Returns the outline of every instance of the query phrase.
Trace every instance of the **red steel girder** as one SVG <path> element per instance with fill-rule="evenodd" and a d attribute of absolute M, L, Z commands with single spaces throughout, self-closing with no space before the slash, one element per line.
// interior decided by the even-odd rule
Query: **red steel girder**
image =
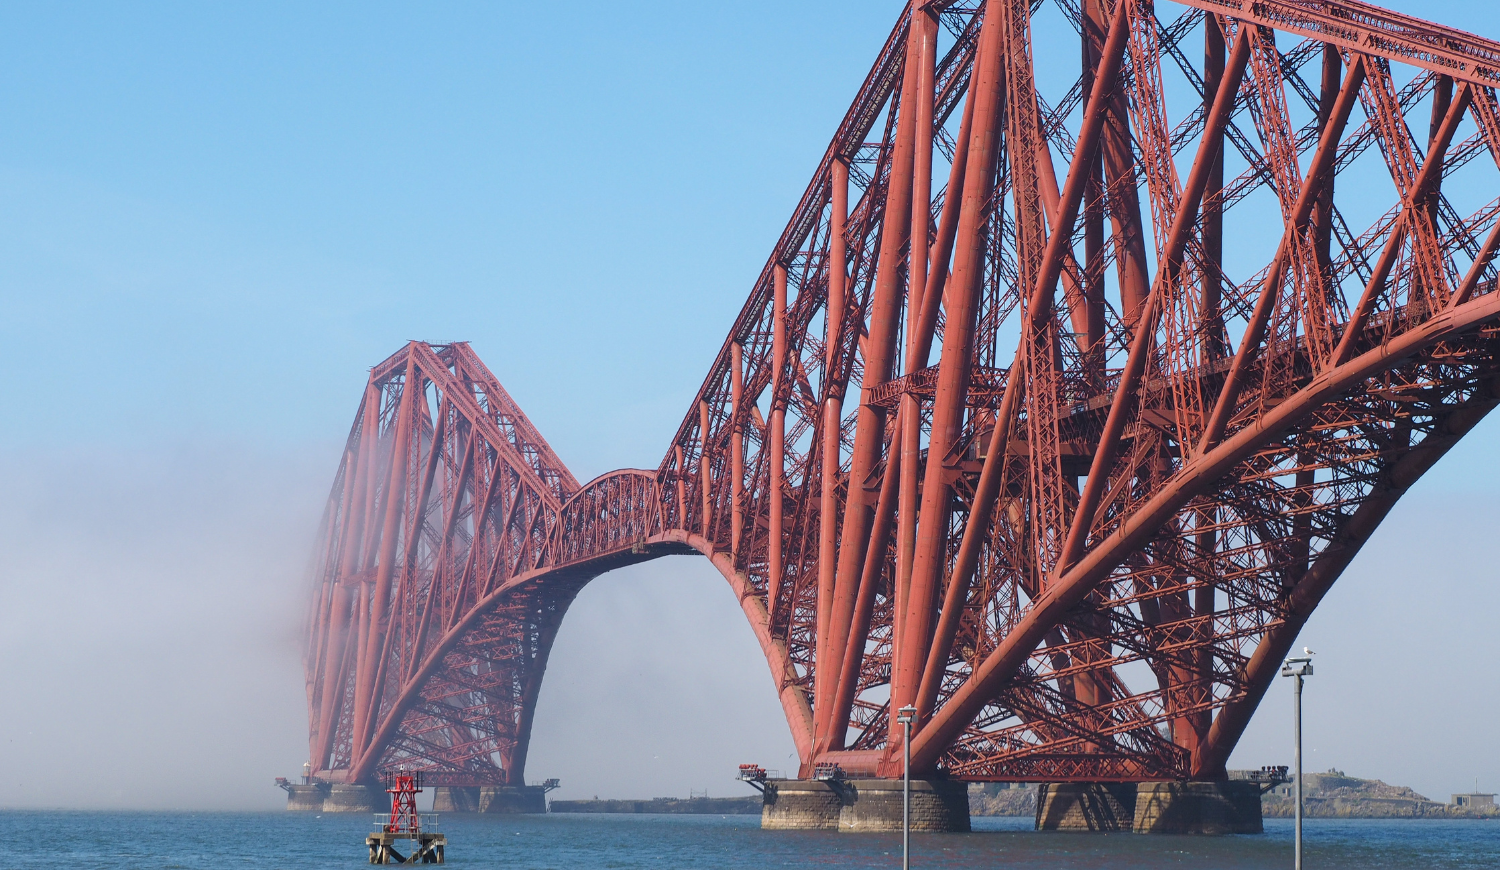
<path fill-rule="evenodd" d="M 908 6 L 889 35 L 658 466 L 611 472 L 581 486 L 467 345 L 410 344 L 372 370 L 328 503 L 310 609 L 306 660 L 312 767 L 320 779 L 361 781 L 400 763 L 443 785 L 520 783 L 536 701 L 555 632 L 578 590 L 605 570 L 671 553 L 703 553 L 729 583 L 765 655 L 806 775 L 816 762 L 839 761 L 849 773 L 895 775 L 902 752 L 889 708 L 916 703 L 913 764 L 967 779 L 1113 781 L 1217 776 L 1305 619 L 1410 485 L 1500 401 L 1500 299 L 1492 260 L 1500 241 L 1500 44 L 1364 4 L 1315 0 L 988 0 L 977 8 L 942 2 Z M 1077 77 L 1042 76 L 1033 57 L 1078 56 Z M 1280 214 L 1283 232 L 1266 233 L 1264 214 Z M 1054 26 L 1034 25 L 1045 4 Z"/>

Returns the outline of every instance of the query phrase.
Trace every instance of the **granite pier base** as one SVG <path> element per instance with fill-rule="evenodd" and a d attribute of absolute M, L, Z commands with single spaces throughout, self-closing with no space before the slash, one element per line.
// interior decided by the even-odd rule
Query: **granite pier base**
<path fill-rule="evenodd" d="M 1196 782 L 1086 783 L 1055 783 L 1039 785 L 1036 822 L 1036 830 L 1222 835 L 1263 832 L 1259 785 L 1248 781 L 1206 781 Z"/>
<path fill-rule="evenodd" d="M 1138 833 L 1202 834 L 1209 835 L 1240 834 L 1257 834 L 1263 832 L 1260 785 L 1254 782 L 1232 780 L 1199 782 L 1144 782 L 1138 784 L 1133 829 Z"/>
<path fill-rule="evenodd" d="M 902 826 L 903 785 L 901 780 L 860 779 L 829 781 L 771 780 L 765 783 L 762 812 L 762 828 L 768 830 L 833 830 L 850 833 L 900 831 Z M 970 831 L 967 783 L 948 780 L 915 780 L 911 781 L 911 830 L 927 832 Z"/>
<path fill-rule="evenodd" d="M 333 783 L 327 785 L 328 790 L 322 804 L 321 813 L 388 813 L 391 806 L 389 793 L 380 784 L 366 783 Z"/>
<path fill-rule="evenodd" d="M 1136 783 L 1043 783 L 1038 786 L 1035 828 L 1040 831 L 1053 831 L 1129 832 L 1133 827 L 1137 790 Z"/>
<path fill-rule="evenodd" d="M 541 786 L 505 786 L 499 787 L 461 786 L 440 786 L 435 789 L 433 810 L 438 813 L 532 814 L 543 814 L 547 812 L 545 789 Z"/>

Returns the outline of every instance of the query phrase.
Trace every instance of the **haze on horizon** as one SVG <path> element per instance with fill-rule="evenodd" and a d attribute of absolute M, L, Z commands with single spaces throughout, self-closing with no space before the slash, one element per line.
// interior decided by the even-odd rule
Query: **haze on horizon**
<path fill-rule="evenodd" d="M 901 4 L 822 3 L 733 6 L 573 4 L 564 15 L 538 7 L 266 4 L 252 7 L 40 5 L 9 8 L 0 22 L 0 201 L 0 331 L 13 363 L 0 398 L 0 606 L 0 787 L 0 807 L 278 809 L 285 801 L 271 778 L 298 774 L 307 752 L 301 641 L 311 543 L 368 368 L 411 339 L 469 341 L 581 481 L 615 467 L 654 467 Z M 1404 499 L 1319 608 L 1300 640 L 1319 652 L 1306 697 L 1308 765 L 1410 786 L 1439 801 L 1455 791 L 1500 790 L 1493 736 L 1500 705 L 1500 592 L 1492 539 L 1500 511 L 1500 415 L 1479 426 Z M 792 745 L 763 660 L 724 582 L 703 558 L 674 557 L 607 574 L 584 590 L 561 628 L 537 715 L 527 778 L 560 777 L 562 798 L 747 794 L 732 778 L 738 762 L 792 768 Z M 1290 689 L 1274 685 L 1230 766 L 1290 763 Z M 1386 4 L 1500 39 L 1500 11 L 1451 0 Z"/>

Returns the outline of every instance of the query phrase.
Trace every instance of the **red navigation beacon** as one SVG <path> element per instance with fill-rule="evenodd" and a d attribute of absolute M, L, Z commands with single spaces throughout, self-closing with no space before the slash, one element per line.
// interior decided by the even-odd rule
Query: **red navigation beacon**
<path fill-rule="evenodd" d="M 383 775 L 386 791 L 392 796 L 389 817 L 377 813 L 376 820 L 382 829 L 366 837 L 370 864 L 444 863 L 446 838 L 437 831 L 437 814 L 426 814 L 424 831 L 424 816 L 417 811 L 416 795 L 422 791 L 420 784 L 420 772 L 402 770 L 386 771 Z M 398 840 L 411 840 L 410 855 L 403 855 L 394 847 Z"/>
<path fill-rule="evenodd" d="M 390 817 L 383 830 L 388 833 L 409 833 L 413 835 L 420 835 L 420 818 L 416 806 L 416 794 L 420 793 L 419 773 L 403 771 L 386 772 L 384 776 L 386 791 L 392 795 Z"/>

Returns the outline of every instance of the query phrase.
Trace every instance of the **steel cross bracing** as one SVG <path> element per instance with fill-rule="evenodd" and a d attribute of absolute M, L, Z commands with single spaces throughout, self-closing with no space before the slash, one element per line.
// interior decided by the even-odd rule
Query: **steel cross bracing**
<path fill-rule="evenodd" d="M 1500 298 L 1491 261 L 1500 235 L 1500 44 L 1354 2 L 1189 0 L 1184 5 L 1127 0 L 993 0 L 908 7 L 892 30 L 658 467 L 578 483 L 467 346 L 412 343 L 373 370 L 329 501 L 307 645 L 312 765 L 320 779 L 362 781 L 398 763 L 438 784 L 520 783 L 537 694 L 557 626 L 580 588 L 604 570 L 670 553 L 704 553 L 729 583 L 765 655 L 803 765 L 838 761 L 850 774 L 897 775 L 902 749 L 890 708 L 916 705 L 912 764 L 972 780 L 1130 780 L 1223 777 L 1226 760 L 1307 616 L 1409 486 L 1500 401 Z"/>

